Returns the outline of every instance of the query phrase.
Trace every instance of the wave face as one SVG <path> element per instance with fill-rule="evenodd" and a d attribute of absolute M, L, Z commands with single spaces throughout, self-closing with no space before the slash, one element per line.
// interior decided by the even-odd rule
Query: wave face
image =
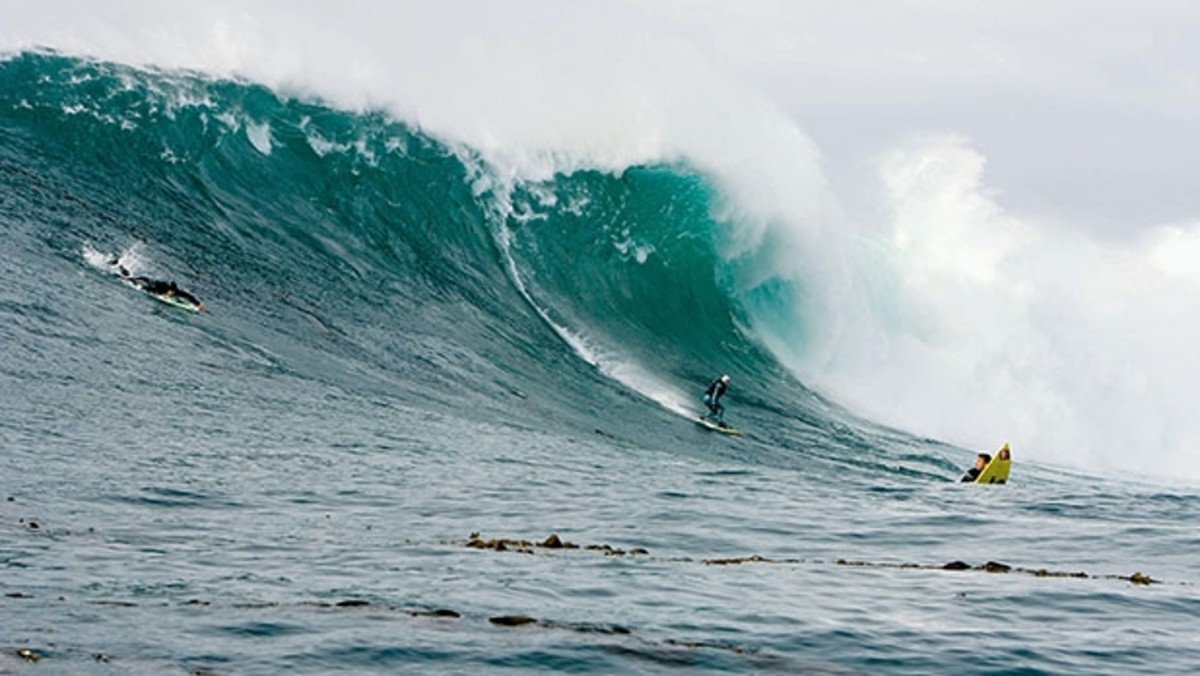
<path fill-rule="evenodd" d="M 470 148 L 446 144 L 379 113 L 354 114 L 279 96 L 263 87 L 191 74 L 154 72 L 48 54 L 24 54 L 4 63 L 2 104 L 12 139 L 6 164 L 13 181 L 53 184 L 48 201 L 22 205 L 33 238 L 51 241 L 59 255 L 80 261 L 80 251 L 119 256 L 135 273 L 174 277 L 207 302 L 223 339 L 265 354 L 274 367 L 299 376 L 400 395 L 412 405 L 512 420 L 514 415 L 534 421 L 574 425 L 600 408 L 612 426 L 645 422 L 653 428 L 667 412 L 693 416 L 704 384 L 724 371 L 734 375 L 745 424 L 763 424 L 780 415 L 818 429 L 876 429 L 823 400 L 789 375 L 751 334 L 737 263 L 727 260 L 713 185 L 685 166 L 632 166 L 619 173 L 583 170 L 539 180 L 501 182 Z M 886 452 L 849 436 L 855 463 Z M 83 280 L 90 293 L 120 292 L 101 274 Z M 46 225 L 64 201 L 75 207 L 66 222 Z M 41 169 L 28 163 L 29 154 L 43 157 Z M 833 435 L 821 439 L 832 447 L 843 443 Z M 509 411 L 516 396 L 523 414 Z"/>
<path fill-rule="evenodd" d="M 967 452 L 876 425 L 824 399 L 780 363 L 776 354 L 830 349 L 815 318 L 831 308 L 835 247 L 808 259 L 792 257 L 798 242 L 737 215 L 730 184 L 695 163 L 647 162 L 528 175 L 507 172 L 470 145 L 448 142 L 383 113 L 352 113 L 246 82 L 26 52 L 0 63 L 0 442 L 2 577 L 0 645 L 28 644 L 51 665 L 111 663 L 124 672 L 372 673 L 515 670 L 780 672 L 1006 670 L 1092 673 L 1098 668 L 1185 670 L 1194 665 L 1194 492 L 1072 476 L 1018 461 L 1011 486 L 980 492 L 955 484 Z M 722 371 L 732 374 L 728 419 L 748 434 L 734 440 L 691 423 L 703 386 Z M 209 307 L 197 315 L 159 303 L 110 274 L 113 257 L 136 274 L 175 280 Z M 483 551 L 465 546 L 472 530 L 489 537 L 536 538 L 555 532 L 592 550 Z M 1012 561 L 1019 574 L 941 570 L 958 562 Z M 1136 569 L 1165 582 L 1151 599 L 1127 588 Z M 963 649 L 964 625 L 991 636 L 998 616 L 1005 639 Z M 1074 633 L 1044 632 L 1046 616 L 1062 616 Z M 1134 633 L 1110 619 L 1125 615 L 1147 627 Z M 746 565 L 708 565 L 735 555 Z"/>

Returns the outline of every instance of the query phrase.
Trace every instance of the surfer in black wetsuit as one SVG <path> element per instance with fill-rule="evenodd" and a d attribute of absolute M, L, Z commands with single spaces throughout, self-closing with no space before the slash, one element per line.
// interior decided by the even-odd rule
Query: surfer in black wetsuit
<path fill-rule="evenodd" d="M 992 459 L 989 453 L 981 453 L 976 456 L 975 462 L 973 467 L 967 470 L 966 474 L 961 478 L 960 482 L 975 482 L 979 475 Z"/>
<path fill-rule="evenodd" d="M 199 311 L 204 311 L 204 304 L 197 298 L 188 292 L 178 288 L 174 281 L 157 280 L 142 276 L 131 276 L 128 270 L 122 265 L 116 264 L 118 274 L 121 278 L 153 295 L 161 296 L 171 299 L 178 299 L 194 306 Z"/>
<path fill-rule="evenodd" d="M 706 390 L 703 402 L 710 412 L 701 417 L 706 419 L 710 415 L 714 416 L 718 424 L 724 426 L 725 424 L 723 420 L 724 407 L 719 401 L 726 392 L 730 378 L 728 375 L 723 375 L 711 383 Z"/>

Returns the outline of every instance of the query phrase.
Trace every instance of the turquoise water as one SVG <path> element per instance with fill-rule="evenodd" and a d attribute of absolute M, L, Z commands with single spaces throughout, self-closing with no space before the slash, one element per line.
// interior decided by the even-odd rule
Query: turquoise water
<path fill-rule="evenodd" d="M 746 302 L 770 303 L 772 285 L 747 289 L 722 255 L 714 187 L 688 166 L 637 166 L 616 174 L 584 170 L 533 183 L 496 181 L 471 149 L 447 144 L 385 114 L 343 112 L 249 84 L 24 53 L 0 64 L 0 337 L 0 570 L 0 670 L 66 673 L 458 673 L 548 670 L 650 673 L 679 670 L 736 672 L 1161 673 L 1194 671 L 1200 661 L 1195 635 L 1199 493 L 1193 488 L 1119 481 L 1020 462 L 1005 487 L 964 487 L 955 482 L 973 453 L 875 425 L 823 398 L 780 366 L 748 327 Z M 175 279 L 210 308 L 198 316 L 166 306 L 114 279 L 100 264 L 111 255 L 149 276 Z M 730 372 L 729 420 L 748 432 L 739 439 L 709 433 L 687 420 L 709 378 Z M 473 534 L 531 542 L 502 550 L 468 547 Z M 579 548 L 533 547 L 553 534 Z M 535 620 L 514 626 L 492 620 L 513 615 Z M 42 657 L 36 665 L 16 656 L 23 647 Z"/>

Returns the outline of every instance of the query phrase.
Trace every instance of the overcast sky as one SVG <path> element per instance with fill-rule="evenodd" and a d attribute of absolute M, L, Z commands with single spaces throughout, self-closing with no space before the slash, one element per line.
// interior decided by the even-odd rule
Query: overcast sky
<path fill-rule="evenodd" d="M 1200 3 L 1168 1 L 1049 1 L 963 2 L 928 0 L 901 2 L 718 2 L 679 0 L 667 3 L 644 3 L 665 22 L 677 22 L 719 62 L 756 84 L 815 138 L 832 173 L 839 174 L 908 131 L 947 131 L 965 134 L 988 159 L 988 183 L 1002 191 L 1004 206 L 1099 232 L 1111 233 L 1200 217 Z"/>

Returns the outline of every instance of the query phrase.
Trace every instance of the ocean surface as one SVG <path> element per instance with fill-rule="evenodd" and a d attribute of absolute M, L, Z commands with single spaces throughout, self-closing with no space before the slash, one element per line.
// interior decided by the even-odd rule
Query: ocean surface
<path fill-rule="evenodd" d="M 975 452 L 875 424 L 800 381 L 764 346 L 724 256 L 717 188 L 689 163 L 575 171 L 536 181 L 497 176 L 472 148 L 448 142 L 385 113 L 354 112 L 245 82 L 26 51 L 0 64 L 0 673 L 81 674 L 492 673 L 555 671 L 606 673 L 1190 673 L 1200 670 L 1199 490 L 1186 485 L 1129 480 L 1025 462 L 1017 445 L 1008 486 L 972 486 L 956 482 Z M 208 306 L 198 315 L 160 303 L 110 274 L 114 258 L 137 274 L 176 281 Z M 692 422 L 705 385 L 723 372 L 732 375 L 727 417 L 743 437 L 713 434 Z M 753 292 L 758 309 L 773 302 L 769 284 Z"/>

